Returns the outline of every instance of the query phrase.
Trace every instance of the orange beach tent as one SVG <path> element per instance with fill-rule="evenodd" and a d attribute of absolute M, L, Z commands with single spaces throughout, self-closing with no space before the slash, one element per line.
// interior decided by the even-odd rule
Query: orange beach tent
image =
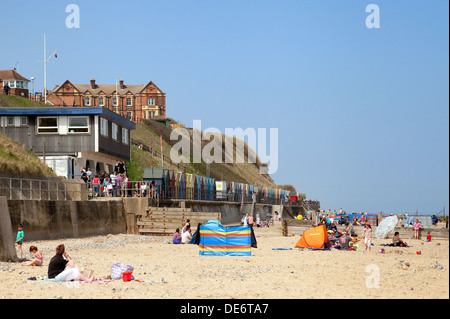
<path fill-rule="evenodd" d="M 299 240 L 295 246 L 295 247 L 308 248 L 322 249 L 324 248 L 328 238 L 327 237 L 327 231 L 324 225 L 320 225 L 320 226 L 304 231 L 302 236 Z"/>

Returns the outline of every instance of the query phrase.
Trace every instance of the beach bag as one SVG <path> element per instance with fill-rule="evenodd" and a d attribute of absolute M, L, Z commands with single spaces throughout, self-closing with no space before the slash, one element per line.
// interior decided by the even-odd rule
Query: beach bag
<path fill-rule="evenodd" d="M 127 265 L 120 262 L 114 262 L 111 267 L 111 279 L 121 279 L 122 277 L 122 272 L 133 272 L 134 269 L 135 268 L 130 265 Z"/>
<path fill-rule="evenodd" d="M 85 268 L 80 268 L 79 271 L 80 269 L 80 274 L 87 278 L 92 278 L 94 273 L 95 272 L 91 269 Z"/>

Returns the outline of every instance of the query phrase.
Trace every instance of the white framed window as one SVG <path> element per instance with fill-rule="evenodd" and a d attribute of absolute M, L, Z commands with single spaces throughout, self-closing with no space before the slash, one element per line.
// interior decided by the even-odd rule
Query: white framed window
<path fill-rule="evenodd" d="M 104 136 L 108 136 L 108 120 L 101 118 L 100 119 L 100 134 Z"/>
<path fill-rule="evenodd" d="M 126 99 L 126 105 L 128 106 L 132 106 L 132 98 L 128 97 Z"/>
<path fill-rule="evenodd" d="M 37 120 L 37 133 L 40 134 L 51 134 L 58 133 L 58 118 L 56 117 L 38 117 Z"/>
<path fill-rule="evenodd" d="M 84 101 L 85 99 L 85 106 L 90 106 L 90 97 L 85 97 Z"/>
<path fill-rule="evenodd" d="M 153 98 L 148 98 L 147 100 L 147 104 L 150 105 L 155 105 L 155 99 Z"/>
<path fill-rule="evenodd" d="M 117 141 L 118 139 L 118 125 L 114 123 L 112 123 L 112 139 Z"/>
<path fill-rule="evenodd" d="M 129 143 L 129 130 L 125 128 L 122 128 L 122 143 L 128 145 Z"/>
<path fill-rule="evenodd" d="M 68 133 L 70 134 L 89 133 L 89 117 L 87 116 L 81 116 L 77 117 L 69 117 L 68 120 Z"/>
<path fill-rule="evenodd" d="M 14 117 L 8 117 L 7 120 L 7 125 L 10 126 L 14 126 L 14 121 L 15 123 Z"/>
<path fill-rule="evenodd" d="M 28 124 L 28 118 L 26 117 L 21 117 L 20 120 L 20 125 L 23 126 L 27 126 Z"/>
<path fill-rule="evenodd" d="M 104 97 L 100 97 L 98 98 L 99 106 L 104 106 L 105 104 Z"/>
<path fill-rule="evenodd" d="M 131 121 L 133 116 L 133 114 L 134 113 L 130 112 L 125 113 L 128 115 L 126 115 L 127 119 Z"/>
<path fill-rule="evenodd" d="M 117 97 L 113 97 L 112 101 L 112 105 L 114 106 L 118 106 L 118 101 Z"/>

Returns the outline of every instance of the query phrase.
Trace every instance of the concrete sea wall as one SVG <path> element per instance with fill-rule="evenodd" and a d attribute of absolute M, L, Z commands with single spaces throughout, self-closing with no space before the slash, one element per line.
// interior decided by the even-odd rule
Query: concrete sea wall
<path fill-rule="evenodd" d="M 99 200 L 36 200 L 6 199 L 6 197 L 0 197 L 2 206 L 0 217 L 0 260 L 14 260 L 15 256 L 14 244 L 18 223 L 23 224 L 25 236 L 24 245 L 29 246 L 33 241 L 85 237 L 121 233 L 138 234 L 137 227 L 137 214 L 144 211 L 149 206 L 155 205 L 150 198 L 110 198 Z M 265 220 L 267 214 L 271 214 L 273 210 L 278 210 L 277 206 L 261 204 L 245 204 L 222 202 L 171 201 L 159 203 L 159 206 L 191 208 L 192 212 L 202 212 L 221 213 L 221 223 L 226 224 L 239 224 L 244 214 L 259 213 L 262 220 Z"/>

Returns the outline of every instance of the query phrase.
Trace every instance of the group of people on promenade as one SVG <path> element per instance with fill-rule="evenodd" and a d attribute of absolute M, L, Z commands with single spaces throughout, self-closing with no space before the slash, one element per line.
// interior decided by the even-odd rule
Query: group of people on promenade
<path fill-rule="evenodd" d="M 149 183 L 144 181 L 135 182 L 131 182 L 128 177 L 127 173 L 122 173 L 115 171 L 109 174 L 104 171 L 100 174 L 96 173 L 94 176 L 88 167 L 87 171 L 84 167 L 80 170 L 81 177 L 90 188 L 92 186 L 94 197 L 150 197 L 155 198 L 159 193 L 158 185 L 153 181 Z"/>

